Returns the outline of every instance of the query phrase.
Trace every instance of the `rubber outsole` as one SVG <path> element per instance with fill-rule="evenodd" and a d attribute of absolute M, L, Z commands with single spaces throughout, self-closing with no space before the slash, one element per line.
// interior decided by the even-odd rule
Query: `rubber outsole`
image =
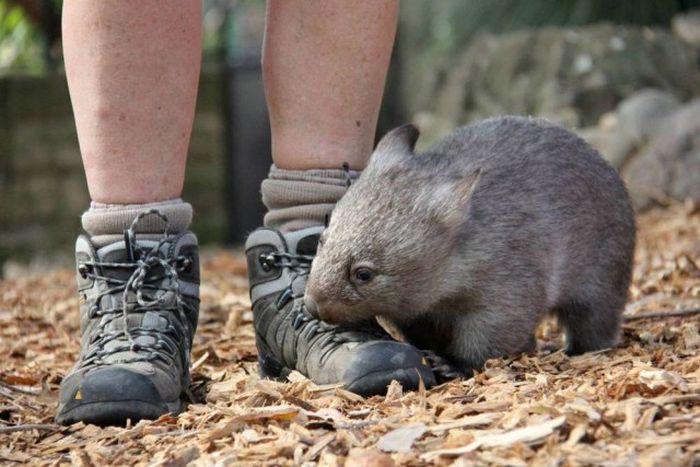
<path fill-rule="evenodd" d="M 77 405 L 67 410 L 60 411 L 56 417 L 55 422 L 62 425 L 68 425 L 79 422 L 101 426 L 124 426 L 129 419 L 133 424 L 143 419 L 150 420 L 156 419 L 164 414 L 169 413 L 177 414 L 181 412 L 184 405 L 182 401 L 162 404 L 158 404 L 137 400 L 125 400 L 121 401 L 97 401 Z"/>
<path fill-rule="evenodd" d="M 362 376 L 353 380 L 345 385 L 345 389 L 349 391 L 365 397 L 370 397 L 376 395 L 386 395 L 389 383 L 394 380 L 402 384 L 403 389 L 408 390 L 417 390 L 419 386 L 419 379 L 422 379 L 427 390 L 437 384 L 434 376 L 429 369 L 423 369 L 413 366 L 411 367 L 398 368 L 388 371 L 382 370 L 366 373 Z M 284 366 L 279 374 L 275 375 L 264 371 L 260 365 L 260 377 L 281 382 L 288 382 L 287 376 L 293 371 Z"/>
<path fill-rule="evenodd" d="M 345 389 L 357 394 L 367 397 L 377 395 L 385 395 L 388 388 L 388 382 L 395 380 L 402 384 L 404 390 L 417 390 L 419 386 L 419 375 L 428 389 L 435 384 L 433 377 L 429 374 L 422 374 L 418 367 L 410 367 L 405 368 L 395 369 L 391 371 L 379 371 L 368 373 L 354 380 L 346 385 Z"/>

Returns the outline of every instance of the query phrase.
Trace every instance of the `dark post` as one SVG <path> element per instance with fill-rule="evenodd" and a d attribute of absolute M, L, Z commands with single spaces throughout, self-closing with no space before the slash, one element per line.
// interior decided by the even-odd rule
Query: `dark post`
<path fill-rule="evenodd" d="M 260 183 L 266 176 L 272 162 L 269 123 L 265 102 L 262 80 L 260 39 L 263 31 L 259 30 L 260 37 L 255 47 L 245 47 L 246 44 L 230 43 L 243 35 L 233 33 L 232 28 L 238 23 L 233 16 L 245 12 L 235 9 L 227 15 L 227 24 L 224 28 L 231 39 L 226 45 L 223 102 L 226 166 L 225 177 L 226 214 L 227 214 L 225 239 L 227 243 L 239 243 L 244 241 L 248 233 L 262 225 L 264 210 L 260 195 Z"/>

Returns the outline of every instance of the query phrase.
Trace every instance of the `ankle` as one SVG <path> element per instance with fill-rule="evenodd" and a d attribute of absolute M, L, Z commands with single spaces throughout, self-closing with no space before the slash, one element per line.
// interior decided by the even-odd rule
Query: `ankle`
<path fill-rule="evenodd" d="M 122 235 L 132 224 L 134 220 L 138 215 L 155 209 L 168 220 L 167 226 L 163 219 L 154 215 L 142 217 L 135 227 L 135 232 L 147 237 L 153 235 L 161 236 L 167 229 L 167 233 L 174 234 L 187 230 L 191 222 L 192 216 L 192 206 L 178 198 L 159 202 L 140 204 L 108 204 L 92 202 L 88 210 L 81 217 L 82 227 L 91 238 L 92 242 L 98 246 L 110 243 Z"/>
<path fill-rule="evenodd" d="M 268 210 L 264 220 L 264 225 L 286 233 L 314 226 L 323 225 L 337 202 L 341 199 L 350 184 L 359 176 L 360 172 L 347 169 L 330 169 L 290 170 L 280 169 L 273 165 L 267 179 L 263 181 L 261 187 L 263 202 Z"/>

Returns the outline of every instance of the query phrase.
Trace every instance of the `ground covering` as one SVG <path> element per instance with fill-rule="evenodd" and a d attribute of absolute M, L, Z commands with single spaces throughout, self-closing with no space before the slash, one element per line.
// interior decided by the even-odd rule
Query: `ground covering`
<path fill-rule="evenodd" d="M 692 311 L 700 306 L 700 208 L 689 203 L 652 211 L 640 217 L 635 268 L 621 347 L 571 358 L 554 349 L 562 347 L 562 336 L 555 323 L 545 322 L 538 332 L 539 353 L 492 360 L 471 379 L 447 383 L 433 389 L 407 393 L 394 383 L 386 396 L 365 399 L 336 386 L 316 386 L 299 374 L 292 374 L 290 383 L 259 380 L 244 262 L 240 254 L 221 252 L 209 254 L 203 263 L 202 306 L 193 359 L 194 391 L 200 400 L 182 414 L 120 428 L 78 424 L 65 428 L 53 424 L 58 385 L 78 354 L 79 322 L 72 270 L 0 280 L 0 463 L 101 465 L 274 464 L 364 465 L 370 466 L 446 464 L 487 465 L 700 465 L 700 316 Z"/>

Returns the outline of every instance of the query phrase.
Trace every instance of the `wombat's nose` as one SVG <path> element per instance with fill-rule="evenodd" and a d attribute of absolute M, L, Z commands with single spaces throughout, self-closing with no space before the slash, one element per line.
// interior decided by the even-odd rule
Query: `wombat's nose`
<path fill-rule="evenodd" d="M 306 294 L 304 299 L 304 303 L 307 310 L 314 318 L 319 319 L 318 308 L 317 304 L 309 294 Z"/>

